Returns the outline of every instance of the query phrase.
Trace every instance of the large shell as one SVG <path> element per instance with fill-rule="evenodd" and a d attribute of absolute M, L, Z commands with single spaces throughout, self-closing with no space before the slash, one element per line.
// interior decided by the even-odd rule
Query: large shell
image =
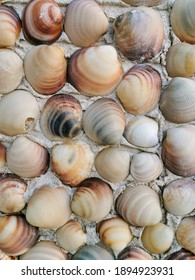
<path fill-rule="evenodd" d="M 35 125 L 39 117 L 39 106 L 34 96 L 30 93 L 26 91 L 22 90 L 17 90 L 3 97 L 0 101 L 0 132 L 6 135 L 13 136 L 15 135 L 28 133 Z"/>
<path fill-rule="evenodd" d="M 124 2 L 132 6 L 146 6 L 151 7 L 159 5 L 163 3 L 165 1 L 163 0 L 121 0 Z"/>
<path fill-rule="evenodd" d="M 126 111 L 130 113 L 135 115 L 144 114 L 154 109 L 159 101 L 161 90 L 161 79 L 160 74 L 149 65 L 138 64 L 132 67 L 125 75 L 122 80 L 117 89 L 117 95 L 123 106 Z"/>
<path fill-rule="evenodd" d="M 41 46 L 32 47 L 27 53 L 24 59 L 24 65 L 25 75 L 27 80 L 35 90 L 39 93 L 47 95 L 48 94 L 53 94 L 60 90 L 64 85 L 66 81 L 66 72 L 67 64 L 65 56 L 63 50 L 60 46 L 54 45 L 49 46 L 45 45 L 39 45 Z"/>
<path fill-rule="evenodd" d="M 153 225 L 161 221 L 162 215 L 159 198 L 157 193 L 149 187 L 145 185 L 138 185 L 134 187 L 127 187 L 123 193 L 118 197 L 116 203 L 116 207 L 117 213 L 121 215 L 127 222 L 135 226 L 141 227 L 146 226 Z"/>
<path fill-rule="evenodd" d="M 181 246 L 187 250 L 188 250 L 194 254 L 195 254 L 195 216 L 190 216 L 192 217 L 185 217 L 180 223 L 176 231 L 176 237 Z"/>
<path fill-rule="evenodd" d="M 109 24 L 106 16 L 101 8 L 97 2 L 92 0 L 74 0 L 67 7 L 65 15 L 64 30 L 73 44 L 80 47 L 88 47 L 94 44 L 108 29 Z"/>
<path fill-rule="evenodd" d="M 60 36 L 62 32 L 63 15 L 58 5 L 55 1 L 51 0 L 30 0 L 26 5 L 23 11 L 22 22 L 23 32 L 26 39 L 32 44 L 50 44 L 56 41 Z"/>
<path fill-rule="evenodd" d="M 141 248 L 137 247 L 133 247 L 129 246 L 125 248 L 119 253 L 119 254 L 117 258 L 119 260 L 153 260 L 152 256 Z"/>
<path fill-rule="evenodd" d="M 67 138 L 72 138 L 76 136 L 80 131 L 81 127 L 82 109 L 80 104 L 78 100 L 74 97 L 70 95 L 64 94 L 55 95 L 48 99 L 43 108 L 41 114 L 40 123 L 41 129 L 45 137 L 52 141 L 63 140 Z"/>
<path fill-rule="evenodd" d="M 107 183 L 102 180 L 98 178 L 88 178 L 81 182 L 77 187 L 78 187 L 73 197 L 71 204 L 71 208 L 74 213 L 82 218 L 87 220 L 90 221 L 99 221 L 103 219 L 110 211 L 112 207 L 113 200 L 113 196 L 112 191 L 110 187 Z"/>
<path fill-rule="evenodd" d="M 129 11 L 117 17 L 114 23 L 115 39 L 118 47 L 122 54 L 126 57 L 131 60 L 145 60 L 150 59 L 158 54 L 161 50 L 163 42 L 165 36 L 163 23 L 159 12 L 151 8 L 145 7 L 136 7 L 138 8 L 133 8 Z"/>
<path fill-rule="evenodd" d="M 113 100 L 109 98 L 101 98 L 91 104 L 86 110 L 83 117 L 83 128 L 88 137 L 97 143 L 107 145 L 105 144 L 112 145 L 119 144 L 121 140 L 125 126 L 126 119 L 124 114 L 120 106 Z"/>
<path fill-rule="evenodd" d="M 106 95 L 112 92 L 116 88 L 122 77 L 122 68 L 121 63 L 118 58 L 116 49 L 110 45 L 101 45 L 77 50 L 70 59 L 68 66 L 68 75 L 70 83 L 81 93 L 88 96 L 101 96 Z"/>
<path fill-rule="evenodd" d="M 72 256 L 72 260 L 114 260 L 114 257 L 107 251 L 103 248 L 99 246 L 95 245 L 86 245 L 81 248 Z"/>
<path fill-rule="evenodd" d="M 17 175 L 22 177 L 31 178 L 39 176 L 43 174 L 47 171 L 49 162 L 49 154 L 46 148 L 35 142 L 25 137 L 21 136 L 22 137 L 17 137 L 13 142 L 7 153 L 7 164 L 11 171 Z"/>
<path fill-rule="evenodd" d="M 166 256 L 165 260 L 195 260 L 195 255 L 192 253 L 182 248 L 181 250 L 180 248 L 180 250 L 173 253 L 167 256 Z"/>
<path fill-rule="evenodd" d="M 6 160 L 6 149 L 4 145 L 4 143 L 3 145 L 0 141 L 0 168 L 4 167 Z"/>

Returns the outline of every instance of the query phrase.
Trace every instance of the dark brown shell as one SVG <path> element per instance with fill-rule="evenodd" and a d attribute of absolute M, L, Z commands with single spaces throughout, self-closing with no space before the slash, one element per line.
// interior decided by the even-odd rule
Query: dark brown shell
<path fill-rule="evenodd" d="M 165 260 L 195 260 L 195 255 L 193 253 L 182 248 L 181 250 L 180 248 L 180 250 L 173 253 L 167 256 L 166 256 Z"/>
<path fill-rule="evenodd" d="M 133 247 L 127 246 L 129 247 L 124 248 L 119 254 L 117 258 L 119 260 L 151 260 L 153 259 L 152 256 L 141 248 L 137 247 Z"/>

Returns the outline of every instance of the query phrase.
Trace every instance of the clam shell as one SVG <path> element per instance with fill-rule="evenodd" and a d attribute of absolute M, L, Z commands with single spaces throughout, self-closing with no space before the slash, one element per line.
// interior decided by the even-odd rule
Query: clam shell
<path fill-rule="evenodd" d="M 129 247 L 124 248 L 119 254 L 117 258 L 119 260 L 153 260 L 152 256 L 141 248 L 137 247 L 133 247 L 127 246 Z"/>
<path fill-rule="evenodd" d="M 188 250 L 194 254 L 195 254 L 195 216 L 190 216 L 192 217 L 187 217 L 183 218 L 178 227 L 176 231 L 176 236 L 177 240 L 181 246 L 187 250 Z"/>
<path fill-rule="evenodd" d="M 108 252 L 103 248 L 99 246 L 95 245 L 85 245 L 77 251 L 72 257 L 72 260 L 114 260 L 114 257 Z"/>
<path fill-rule="evenodd" d="M 120 106 L 113 100 L 109 98 L 101 98 L 91 104 L 86 110 L 83 117 L 83 128 L 87 136 L 92 140 L 100 144 L 107 145 L 112 145 L 119 144 L 121 140 L 125 126 L 126 119 L 124 114 Z"/>
<path fill-rule="evenodd" d="M 65 15 L 64 30 L 67 35 L 73 44 L 80 47 L 88 47 L 92 45 L 99 40 L 102 35 L 108 30 L 109 25 L 108 20 L 106 16 L 101 8 L 97 2 L 92 0 L 74 0 L 67 7 Z"/>
<path fill-rule="evenodd" d="M 163 3 L 165 1 L 163 0 L 121 0 L 124 2 L 132 6 L 146 6 L 151 7 L 159 5 Z"/>
<path fill-rule="evenodd" d="M 6 159 L 6 149 L 4 145 L 4 143 L 3 145 L 0 141 L 0 168 L 4 167 Z"/>
<path fill-rule="evenodd" d="M 27 133 L 32 130 L 36 123 L 39 117 L 40 112 L 39 110 L 39 106 L 34 96 L 30 93 L 26 91 L 22 90 L 17 90 L 3 97 L 0 101 L 0 132 L 6 135 L 11 136 Z"/>
<path fill-rule="evenodd" d="M 112 191 L 110 187 L 107 183 L 100 179 L 93 177 L 95 178 L 90 178 L 86 179 L 79 184 L 75 193 L 74 194 L 71 204 L 71 208 L 74 213 L 82 218 L 87 220 L 90 221 L 99 221 L 106 217 L 107 215 L 110 211 L 112 207 L 113 200 L 113 196 Z"/>
<path fill-rule="evenodd" d="M 155 70 L 151 66 L 142 64 L 139 64 L 132 67 L 124 76 L 122 80 L 117 89 L 117 95 L 125 110 L 130 113 L 136 115 L 144 114 L 154 109 L 158 103 L 160 97 L 161 89 L 161 83 L 162 85 L 160 74 Z"/>
<path fill-rule="evenodd" d="M 0 251 L 0 260 L 16 260 L 17 258 L 18 257 L 10 256 L 6 255 L 1 249 Z"/>
<path fill-rule="evenodd" d="M 81 93 L 88 96 L 103 96 L 108 94 L 112 92 L 116 88 L 120 81 L 122 77 L 122 67 L 121 63 L 118 58 L 116 49 L 110 45 L 101 45 L 77 50 L 71 57 L 68 66 L 68 74 L 69 82 Z"/>
<path fill-rule="evenodd" d="M 165 260 L 195 260 L 195 255 L 188 251 L 182 248 L 182 249 L 171 254 L 166 257 Z"/>

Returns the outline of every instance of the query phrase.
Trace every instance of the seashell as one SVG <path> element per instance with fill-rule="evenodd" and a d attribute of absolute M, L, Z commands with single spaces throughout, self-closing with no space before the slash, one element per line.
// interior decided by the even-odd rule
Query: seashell
<path fill-rule="evenodd" d="M 72 257 L 72 260 L 114 260 L 114 257 L 107 251 L 103 248 L 99 246 L 95 245 L 85 245 L 79 249 Z"/>
<path fill-rule="evenodd" d="M 152 256 L 141 248 L 137 247 L 133 247 L 129 246 L 125 248 L 119 253 L 119 254 L 117 258 L 119 260 L 153 260 Z"/>
<path fill-rule="evenodd" d="M 21 136 L 22 137 L 17 137 L 13 142 L 7 153 L 7 164 L 10 170 L 17 175 L 22 177 L 31 178 L 39 176 L 43 174 L 47 171 L 49 162 L 49 154 L 46 148 L 35 142 L 25 137 Z"/>
<path fill-rule="evenodd" d="M 97 230 L 99 234 L 100 238 L 101 241 L 106 245 L 110 247 L 115 251 L 119 251 L 119 252 L 124 249 L 127 245 L 133 238 L 133 236 L 130 229 L 128 224 L 122 219 L 118 217 L 114 217 L 104 220 L 97 224 Z"/>
<path fill-rule="evenodd" d="M 109 25 L 108 20 L 105 14 L 97 2 L 92 0 L 74 0 L 67 7 L 65 15 L 64 30 L 67 35 L 71 41 L 75 46 L 84 47 L 88 47 L 92 45 L 98 41 L 103 34 L 107 32 Z"/>
<path fill-rule="evenodd" d="M 123 147 L 107 147 L 109 148 L 105 148 L 98 153 L 95 158 L 95 167 L 100 176 L 107 180 L 108 181 L 115 183 L 115 182 L 119 182 L 124 180 L 128 177 L 129 173 L 130 165 L 130 152 Z"/>
<path fill-rule="evenodd" d="M 51 44 L 57 40 L 60 36 L 62 32 L 63 15 L 58 5 L 55 1 L 51 0 L 30 0 L 26 5 L 23 11 L 22 20 L 22 24 L 24 36 L 26 40 L 35 45 L 40 44 Z"/>
<path fill-rule="evenodd" d="M 74 213 L 82 218 L 87 220 L 90 221 L 99 221 L 106 217 L 107 215 L 110 211 L 112 207 L 113 200 L 113 196 L 112 191 L 110 187 L 107 183 L 100 179 L 93 177 L 95 178 L 90 178 L 86 179 L 79 184 L 75 193 L 74 194 L 71 204 L 71 208 Z"/>
<path fill-rule="evenodd" d="M 72 219 L 66 223 L 66 224 L 61 227 L 57 229 L 56 234 L 57 239 L 61 247 L 68 251 L 75 250 L 76 250 L 80 247 L 86 243 L 86 235 L 85 235 L 81 226 L 78 222 Z"/>
<path fill-rule="evenodd" d="M 127 187 L 123 193 L 118 196 L 116 203 L 116 210 L 118 214 L 122 216 L 125 221 L 134 226 L 141 227 L 146 226 L 153 225 L 161 221 L 162 216 L 162 212 L 161 210 L 159 196 L 154 190 L 149 187 L 145 185 L 137 185 L 134 187 Z"/>
<path fill-rule="evenodd" d="M 4 167 L 6 159 L 6 149 L 4 145 L 4 143 L 3 145 L 0 141 L 0 168 Z"/>
<path fill-rule="evenodd" d="M 71 214 L 70 205 L 70 198 L 68 193 L 65 188 L 61 187 L 57 187 L 53 188 L 48 186 L 49 185 L 45 185 L 37 189 L 30 198 L 27 206 L 26 213 L 26 218 L 29 223 L 37 227 L 41 227 L 45 228 L 52 229 L 60 227 L 65 224 L 68 220 Z"/>
<path fill-rule="evenodd" d="M 132 158 L 131 164 L 130 171 L 131 174 L 134 179 L 140 182 L 149 182 L 157 179 L 161 174 L 163 170 L 163 165 L 161 161 L 157 155 L 156 154 L 143 152 L 142 153 L 134 154 Z"/>
<path fill-rule="evenodd" d="M 155 108 L 158 103 L 160 97 L 161 91 L 161 83 L 162 85 L 160 74 L 150 66 L 146 65 L 141 65 L 139 64 L 134 66 L 127 72 L 123 78 L 117 89 L 117 95 L 125 110 L 130 113 L 135 115 L 144 114 L 151 111 Z"/>
<path fill-rule="evenodd" d="M 37 229 L 33 226 L 28 224 L 24 217 L 23 216 L 15 215 L 7 215 L 5 216 L 1 216 L 0 219 L 0 249 L 6 254 L 13 256 L 17 256 L 22 254 L 26 252 L 33 246 L 37 239 Z"/>
<path fill-rule="evenodd" d="M 9 93 L 16 89 L 22 80 L 24 73 L 23 66 L 23 62 L 21 58 L 13 51 L 9 49 L 0 49 L 0 94 L 4 94 Z"/>
<path fill-rule="evenodd" d="M 15 213 L 20 211 L 25 207 L 25 203 L 24 194 L 26 190 L 27 186 L 26 183 L 19 178 L 13 175 L 9 174 L 1 174 L 0 177 L 0 211 L 7 214 L 11 213 Z"/>
<path fill-rule="evenodd" d="M 46 95 L 53 94 L 60 90 L 64 85 L 66 81 L 66 72 L 67 64 L 65 56 L 63 50 L 60 46 L 54 45 L 49 46 L 45 45 L 41 45 L 39 46 L 33 47 L 29 50 L 24 59 L 24 65 L 25 75 L 27 80 L 34 89 L 39 93 Z"/>
<path fill-rule="evenodd" d="M 173 173 L 179 176 L 188 177 L 195 175 L 195 160 L 194 156 L 192 152 L 195 148 L 195 144 L 194 140 L 195 134 L 195 125 L 182 125 L 168 130 L 162 144 L 162 159 L 167 169 Z"/>
<path fill-rule="evenodd" d="M 131 10 L 121 15 L 116 18 L 113 25 L 114 31 L 114 36 L 118 47 L 121 53 L 126 57 L 131 60 L 140 60 L 142 61 L 150 59 L 158 54 L 161 50 L 165 36 L 163 23 L 159 12 L 151 8 L 145 7 L 139 7 L 135 8 L 131 8 Z"/>
<path fill-rule="evenodd" d="M 195 255 L 188 251 L 182 248 L 181 250 L 180 248 L 180 250 L 173 253 L 167 256 L 166 256 L 165 260 L 195 260 Z"/>
<path fill-rule="evenodd" d="M 103 45 L 99 46 L 91 47 L 77 50 L 71 57 L 68 66 L 68 72 L 69 82 L 81 93 L 88 96 L 103 96 L 108 94 L 112 92 L 116 88 L 120 81 L 122 77 L 122 67 L 121 63 L 118 58 L 116 49 L 110 45 Z"/>
<path fill-rule="evenodd" d="M 16 10 L 10 6 L 2 5 L 0 7 L 0 47 L 13 47 L 15 44 L 20 34 L 21 28 L 21 22 L 18 14 Z"/>
<path fill-rule="evenodd" d="M 38 242 L 27 252 L 19 257 L 20 260 L 67 260 L 67 254 L 60 249 L 54 242 L 50 241 L 42 241 Z"/>
<path fill-rule="evenodd" d="M 192 217 L 186 217 L 182 219 L 176 231 L 176 236 L 177 240 L 181 246 L 187 250 L 188 250 L 194 254 L 195 254 L 195 216 L 190 216 Z"/>
<path fill-rule="evenodd" d="M 163 200 L 165 209 L 170 213 L 176 216 L 184 216 L 192 212 L 195 207 L 195 181 L 189 178 L 183 178 L 174 181 L 167 185 L 163 192 Z"/>
<path fill-rule="evenodd" d="M 43 108 L 41 114 L 40 123 L 41 129 L 45 137 L 52 141 L 63 140 L 66 138 L 72 138 L 78 135 L 81 129 L 82 109 L 80 104 L 78 100 L 74 97 L 70 95 L 66 94 L 57 94 L 48 99 Z"/>
<path fill-rule="evenodd" d="M 3 251 L 0 250 L 0 260 L 16 260 L 17 258 L 18 257 L 10 256 L 6 255 Z"/>
<path fill-rule="evenodd" d="M 54 173 L 66 184 L 72 187 L 76 186 L 78 184 L 83 180 L 88 177 L 91 171 L 93 164 L 94 160 L 94 156 L 88 144 L 84 143 L 69 142 L 65 144 L 61 145 L 54 146 L 52 150 L 51 167 Z"/>
<path fill-rule="evenodd" d="M 151 7 L 159 5 L 163 3 L 165 1 L 163 0 L 121 0 L 124 2 L 132 6 L 146 6 Z"/>
<path fill-rule="evenodd" d="M 4 134 L 10 136 L 14 136 L 14 135 L 27 133 L 32 130 L 36 123 L 39 117 L 39 106 L 34 96 L 30 93 L 26 91 L 22 90 L 17 90 L 3 97 L 0 101 L 0 131 Z"/>
<path fill-rule="evenodd" d="M 113 100 L 109 98 L 101 98 L 91 104 L 86 110 L 83 117 L 83 128 L 87 136 L 92 140 L 100 144 L 107 145 L 112 145 L 119 144 L 121 140 L 125 126 L 126 118 L 125 120 L 125 115 L 122 110 L 120 106 Z"/>

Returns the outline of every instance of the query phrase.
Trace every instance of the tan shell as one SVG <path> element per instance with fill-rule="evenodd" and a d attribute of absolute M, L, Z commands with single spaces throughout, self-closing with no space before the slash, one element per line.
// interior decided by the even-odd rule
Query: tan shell
<path fill-rule="evenodd" d="M 163 0 L 121 0 L 124 2 L 132 6 L 146 6 L 151 7 L 159 5 L 163 3 L 165 1 Z"/>
<path fill-rule="evenodd" d="M 190 216 L 192 217 L 185 217 L 180 223 L 176 231 L 176 236 L 177 240 L 181 246 L 187 250 L 188 250 L 194 254 L 195 254 L 195 216 Z"/>
<path fill-rule="evenodd" d="M 152 256 L 141 248 L 137 247 L 133 247 L 127 246 L 129 247 L 124 248 L 119 254 L 117 258 L 119 260 L 153 260 Z"/>
<path fill-rule="evenodd" d="M 3 145 L 0 141 L 0 168 L 4 167 L 6 160 L 6 149 L 4 145 L 4 143 Z"/>

